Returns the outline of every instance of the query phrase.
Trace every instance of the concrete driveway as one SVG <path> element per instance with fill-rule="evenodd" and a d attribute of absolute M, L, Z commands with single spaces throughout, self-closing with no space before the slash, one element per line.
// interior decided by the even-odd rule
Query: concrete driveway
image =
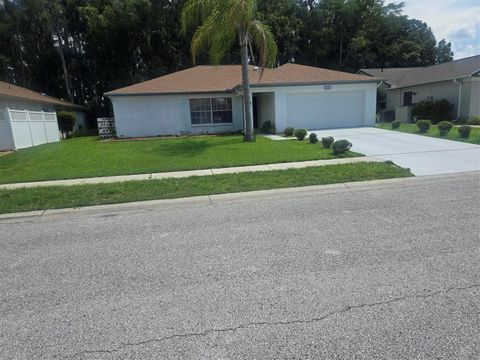
<path fill-rule="evenodd" d="M 374 128 L 351 128 L 347 129 L 319 130 L 314 132 L 320 137 L 332 136 L 336 139 L 347 139 L 354 145 L 352 150 L 366 155 L 392 161 L 401 167 L 410 168 L 414 175 L 436 175 L 480 170 L 480 146 L 466 143 L 441 139 Z"/>

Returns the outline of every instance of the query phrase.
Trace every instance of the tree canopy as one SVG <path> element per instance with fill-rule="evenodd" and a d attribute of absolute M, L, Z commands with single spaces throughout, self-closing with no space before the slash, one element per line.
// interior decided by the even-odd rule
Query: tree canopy
<path fill-rule="evenodd" d="M 193 66 L 190 45 L 195 28 L 183 34 L 181 30 L 181 12 L 187 0 L 0 0 L 0 79 L 91 107 L 98 116 L 109 112 L 108 103 L 103 97 L 103 92 Z M 427 23 L 402 15 L 403 5 L 386 4 L 381 0 L 256 0 L 258 20 L 270 28 L 279 51 L 274 65 L 292 62 L 353 72 L 363 67 L 398 67 L 421 66 L 450 61 L 453 56 L 451 45 L 444 40 L 437 42 Z M 222 63 L 240 63 L 239 49 L 234 46 L 222 48 Z M 204 51 L 198 48 L 197 64 L 210 63 L 211 48 Z M 253 50 L 255 62 L 260 60 L 258 51 Z"/>

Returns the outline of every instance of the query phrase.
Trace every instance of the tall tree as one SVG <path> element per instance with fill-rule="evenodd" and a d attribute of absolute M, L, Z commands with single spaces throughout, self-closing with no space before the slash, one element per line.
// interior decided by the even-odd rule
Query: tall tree
<path fill-rule="evenodd" d="M 445 39 L 443 39 L 437 44 L 436 63 L 438 64 L 452 61 L 453 59 L 453 52 L 451 49 L 451 43 L 449 42 L 447 43 Z"/>
<path fill-rule="evenodd" d="M 250 142 L 254 141 L 252 109 L 252 101 L 249 76 L 249 44 L 253 45 L 259 52 L 259 65 L 263 67 L 275 64 L 277 49 L 273 35 L 268 27 L 257 19 L 256 0 L 188 0 L 182 11 L 182 29 L 185 34 L 189 28 L 200 25 L 193 35 L 191 46 L 192 55 L 194 59 L 201 50 L 207 49 L 212 62 L 218 64 L 229 53 L 237 40 L 239 45 L 242 65 L 242 87 L 244 103 L 246 128 L 244 140 Z"/>

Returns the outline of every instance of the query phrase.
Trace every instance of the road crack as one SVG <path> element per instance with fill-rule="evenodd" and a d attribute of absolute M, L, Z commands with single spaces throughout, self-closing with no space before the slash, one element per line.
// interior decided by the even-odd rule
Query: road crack
<path fill-rule="evenodd" d="M 92 350 L 84 350 L 63 358 L 73 358 L 90 354 L 98 354 L 102 353 L 107 354 L 115 353 L 129 347 L 133 347 L 140 346 L 151 343 L 162 342 L 175 339 L 194 337 L 204 337 L 216 333 L 234 332 L 240 330 L 260 326 L 285 326 L 299 324 L 306 324 L 320 322 L 334 316 L 347 312 L 359 309 L 392 304 L 401 301 L 413 299 L 422 299 L 429 298 L 455 291 L 461 291 L 479 288 L 480 284 L 475 284 L 463 287 L 450 287 L 443 290 L 431 291 L 421 294 L 417 294 L 395 297 L 388 300 L 352 305 L 348 305 L 338 310 L 332 311 L 320 316 L 307 319 L 300 319 L 277 321 L 260 321 L 243 324 L 233 327 L 207 329 L 201 332 L 195 332 L 179 334 L 173 334 L 165 337 L 148 339 L 137 342 L 126 342 L 121 344 L 117 348 Z"/>

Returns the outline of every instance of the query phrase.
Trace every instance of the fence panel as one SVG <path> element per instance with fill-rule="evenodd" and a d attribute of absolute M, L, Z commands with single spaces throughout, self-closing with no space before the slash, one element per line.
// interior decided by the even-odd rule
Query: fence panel
<path fill-rule="evenodd" d="M 10 123 L 7 112 L 5 111 L 0 110 L 0 151 L 11 150 L 15 150 L 15 144 L 14 144 L 11 132 Z"/>
<path fill-rule="evenodd" d="M 45 125 L 47 141 L 47 143 L 60 141 L 60 134 L 57 120 L 56 113 L 44 113 Z"/>
<path fill-rule="evenodd" d="M 32 136 L 30 130 L 29 122 L 27 116 L 27 111 L 9 110 L 11 126 L 12 128 L 13 137 L 16 149 L 19 149 L 33 146 Z"/>
<path fill-rule="evenodd" d="M 50 113 L 30 111 L 25 111 L 11 110 L 7 109 L 9 115 L 15 146 L 18 149 L 29 147 L 46 143 L 59 141 L 60 137 L 57 122 L 56 113 Z"/>
<path fill-rule="evenodd" d="M 29 122 L 32 138 L 33 145 L 37 145 L 47 143 L 47 136 L 45 127 L 45 123 L 42 112 L 32 112 L 34 111 L 26 113 L 29 118 Z"/>

